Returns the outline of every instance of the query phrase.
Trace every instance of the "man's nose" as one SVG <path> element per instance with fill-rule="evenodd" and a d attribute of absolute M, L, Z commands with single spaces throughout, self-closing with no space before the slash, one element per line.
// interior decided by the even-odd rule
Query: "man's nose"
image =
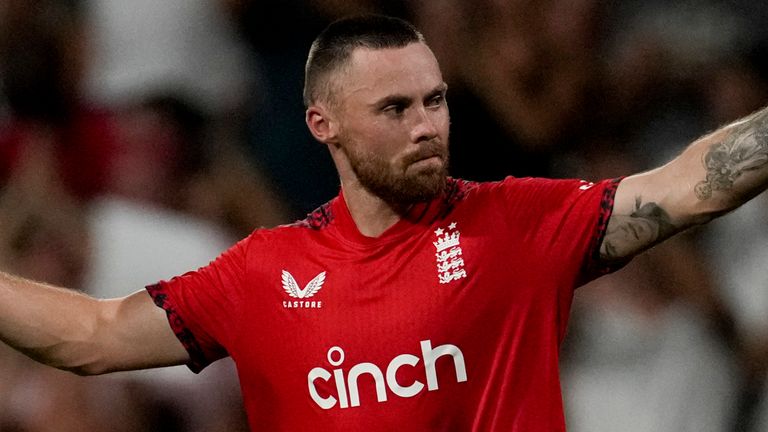
<path fill-rule="evenodd" d="M 434 139 L 438 134 L 438 130 L 435 124 L 435 121 L 425 107 L 421 107 L 420 109 L 415 110 L 414 117 L 415 115 L 414 122 L 411 132 L 411 136 L 412 142 L 417 143 Z"/>

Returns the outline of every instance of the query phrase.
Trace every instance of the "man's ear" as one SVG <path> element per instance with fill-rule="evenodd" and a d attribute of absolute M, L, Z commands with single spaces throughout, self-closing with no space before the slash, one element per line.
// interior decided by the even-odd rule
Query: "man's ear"
<path fill-rule="evenodd" d="M 328 108 L 322 105 L 312 105 L 306 110 L 305 119 L 307 125 L 314 138 L 324 144 L 333 145 L 337 144 L 338 125 Z"/>

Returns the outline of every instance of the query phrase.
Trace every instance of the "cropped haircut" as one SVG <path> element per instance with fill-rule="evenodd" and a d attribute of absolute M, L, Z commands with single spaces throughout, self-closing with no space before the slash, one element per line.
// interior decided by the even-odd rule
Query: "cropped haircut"
<path fill-rule="evenodd" d="M 344 66 L 356 48 L 381 49 L 404 47 L 412 43 L 424 42 L 424 37 L 413 25 L 402 19 L 380 15 L 363 15 L 341 19 L 332 23 L 320 33 L 311 46 L 305 68 L 305 80 L 303 94 L 304 105 L 308 107 L 319 100 L 331 102 L 332 90 L 331 80 L 332 74 Z"/>

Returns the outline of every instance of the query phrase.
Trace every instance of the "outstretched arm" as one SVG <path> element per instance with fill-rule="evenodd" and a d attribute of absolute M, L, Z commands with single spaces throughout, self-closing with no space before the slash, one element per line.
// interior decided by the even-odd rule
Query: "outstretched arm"
<path fill-rule="evenodd" d="M 141 291 L 122 299 L 98 300 L 74 291 L 58 288 L 0 273 L 0 340 L 41 363 L 83 375 L 99 374 L 112 371 L 137 369 L 182 364 L 189 360 L 188 354 L 170 329 L 164 311 L 156 307 L 148 293 Z"/>
<path fill-rule="evenodd" d="M 626 259 L 693 225 L 705 223 L 738 207 L 768 187 L 768 107 L 743 119 L 722 128 L 694 142 L 681 155 L 662 167 L 624 179 L 617 190 L 614 207 L 600 251 L 601 259 L 608 262 Z"/>

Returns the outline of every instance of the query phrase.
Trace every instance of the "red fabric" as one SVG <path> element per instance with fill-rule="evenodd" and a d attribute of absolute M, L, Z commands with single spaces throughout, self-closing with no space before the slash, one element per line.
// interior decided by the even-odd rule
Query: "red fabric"
<path fill-rule="evenodd" d="M 476 184 L 452 179 L 446 196 L 418 208 L 376 239 L 358 233 L 341 195 L 300 224 L 255 232 L 207 267 L 153 287 L 150 293 L 169 310 L 182 321 L 201 349 L 191 353 L 199 369 L 201 351 L 208 362 L 229 353 L 237 364 L 249 423 L 253 431 L 344 430 L 389 431 L 395 430 L 508 431 L 561 431 L 565 430 L 558 369 L 559 347 L 565 332 L 574 288 L 610 269 L 596 267 L 594 254 L 611 209 L 601 204 L 612 200 L 617 182 L 606 181 L 593 185 L 579 180 L 508 179 L 501 182 Z"/>

